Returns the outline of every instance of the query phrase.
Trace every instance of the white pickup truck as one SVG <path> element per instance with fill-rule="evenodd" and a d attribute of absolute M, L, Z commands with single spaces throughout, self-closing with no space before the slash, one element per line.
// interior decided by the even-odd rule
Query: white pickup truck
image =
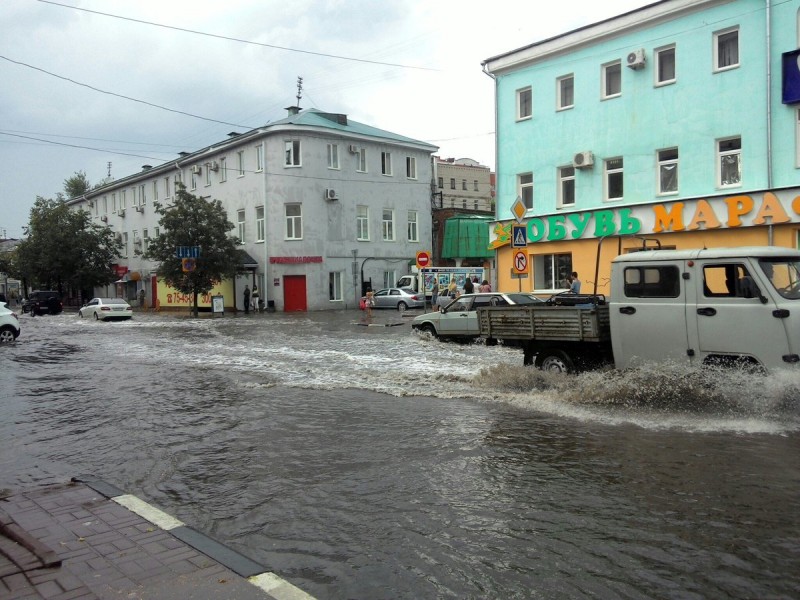
<path fill-rule="evenodd" d="M 551 371 L 572 372 L 612 361 L 615 367 L 624 368 L 644 362 L 670 361 L 691 364 L 747 364 L 771 370 L 796 365 L 800 360 L 800 251 L 777 247 L 742 247 L 692 250 L 649 250 L 618 256 L 612 261 L 610 301 L 594 294 L 575 298 L 580 303 L 569 303 L 566 295 L 554 296 L 548 304 L 520 307 L 482 308 L 478 311 L 480 335 L 487 338 L 519 339 L 524 351 L 524 362 Z"/>

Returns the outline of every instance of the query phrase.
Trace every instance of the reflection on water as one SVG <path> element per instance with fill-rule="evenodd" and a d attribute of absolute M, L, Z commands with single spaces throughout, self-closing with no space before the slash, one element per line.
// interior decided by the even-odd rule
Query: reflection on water
<path fill-rule="evenodd" d="M 93 323 L 68 315 L 24 320 L 20 341 L 0 349 L 0 488 L 28 485 L 90 472 L 148 500 L 236 548 L 320 598 L 578 598 L 797 597 L 800 593 L 800 528 L 794 514 L 800 495 L 798 374 L 763 376 L 740 372 L 690 372 L 674 366 L 556 376 L 523 367 L 519 349 L 439 342 L 410 332 L 407 318 L 383 313 L 367 328 L 359 313 L 260 316 L 193 319 L 147 314 L 126 323 Z"/>

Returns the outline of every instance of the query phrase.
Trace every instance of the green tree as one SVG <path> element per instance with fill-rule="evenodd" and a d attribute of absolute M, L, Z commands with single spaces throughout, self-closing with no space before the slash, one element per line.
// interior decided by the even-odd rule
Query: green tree
<path fill-rule="evenodd" d="M 64 190 L 68 199 L 72 199 L 81 196 L 91 189 L 90 183 L 84 171 L 77 171 L 74 175 L 64 180 Z"/>
<path fill-rule="evenodd" d="M 26 280 L 36 287 L 47 289 L 57 289 L 62 293 L 67 289 L 89 295 L 92 288 L 112 283 L 117 277 L 111 266 L 119 258 L 122 245 L 121 241 L 110 228 L 92 223 L 89 212 L 70 210 L 59 193 L 57 200 L 38 197 L 31 210 L 29 224 L 26 231 L 27 237 L 17 246 L 14 267 L 18 277 Z"/>
<path fill-rule="evenodd" d="M 164 206 L 157 202 L 154 203 L 156 213 L 160 215 L 161 234 L 150 242 L 148 249 L 142 257 L 159 263 L 158 274 L 167 284 L 185 294 L 193 294 L 193 315 L 198 315 L 198 295 L 210 292 L 214 285 L 226 278 L 233 277 L 239 272 L 241 261 L 240 253 L 237 247 L 238 239 L 227 234 L 235 226 L 227 219 L 227 214 L 219 200 L 206 200 L 188 193 L 182 184 L 176 184 L 174 203 L 170 206 Z M 200 247 L 200 254 L 194 271 L 184 272 L 181 258 L 177 257 L 177 247 Z"/>

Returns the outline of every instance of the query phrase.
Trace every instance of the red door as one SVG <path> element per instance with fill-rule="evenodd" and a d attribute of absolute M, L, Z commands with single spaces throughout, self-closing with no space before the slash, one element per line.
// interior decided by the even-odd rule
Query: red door
<path fill-rule="evenodd" d="M 303 275 L 296 275 L 288 276 L 284 276 L 284 312 L 303 311 L 307 311 L 306 284 L 306 277 Z"/>

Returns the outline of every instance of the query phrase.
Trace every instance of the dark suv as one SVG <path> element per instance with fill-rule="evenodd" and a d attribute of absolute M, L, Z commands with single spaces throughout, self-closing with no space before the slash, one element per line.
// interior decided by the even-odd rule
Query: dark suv
<path fill-rule="evenodd" d="M 63 309 L 63 305 L 58 291 L 34 291 L 29 296 L 27 302 L 27 309 L 33 316 L 49 314 L 53 315 L 61 313 Z"/>

